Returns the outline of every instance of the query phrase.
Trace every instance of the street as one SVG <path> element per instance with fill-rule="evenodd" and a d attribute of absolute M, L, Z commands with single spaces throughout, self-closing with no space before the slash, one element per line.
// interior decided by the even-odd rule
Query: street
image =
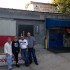
<path fill-rule="evenodd" d="M 33 62 L 29 67 L 25 67 L 24 64 L 20 65 L 20 68 L 15 68 L 17 67 L 13 66 L 13 70 L 70 70 L 70 53 L 57 53 L 59 54 L 53 53 L 52 52 L 45 50 L 47 49 L 43 49 L 43 46 L 39 45 L 37 45 L 36 48 L 36 52 L 39 64 L 40 65 L 35 65 Z M 8 70 L 6 66 L 2 66 L 4 67 L 0 67 L 0 70 Z"/>

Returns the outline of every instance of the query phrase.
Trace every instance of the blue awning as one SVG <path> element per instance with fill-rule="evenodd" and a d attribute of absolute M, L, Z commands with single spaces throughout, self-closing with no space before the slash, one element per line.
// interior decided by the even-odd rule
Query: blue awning
<path fill-rule="evenodd" d="M 62 19 L 50 18 L 46 18 L 46 28 L 49 27 L 47 28 L 54 27 L 70 27 L 70 20 L 68 19 Z"/>

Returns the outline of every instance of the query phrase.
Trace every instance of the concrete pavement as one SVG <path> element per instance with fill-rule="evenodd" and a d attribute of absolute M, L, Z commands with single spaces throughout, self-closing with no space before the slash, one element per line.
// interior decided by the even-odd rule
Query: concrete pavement
<path fill-rule="evenodd" d="M 36 48 L 36 52 L 39 64 L 38 66 L 33 63 L 28 67 L 26 67 L 23 65 L 20 66 L 20 68 L 16 68 L 14 65 L 13 70 L 70 70 L 70 53 L 61 53 L 57 54 L 50 52 L 45 49 L 43 49 L 43 46 L 39 45 L 37 45 Z M 7 68 L 5 65 L 4 67 L 0 67 L 0 70 L 7 70 Z"/>

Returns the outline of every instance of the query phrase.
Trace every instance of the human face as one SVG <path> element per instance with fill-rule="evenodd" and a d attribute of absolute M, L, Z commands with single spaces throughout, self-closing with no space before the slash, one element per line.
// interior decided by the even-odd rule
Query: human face
<path fill-rule="evenodd" d="M 14 41 L 18 41 L 18 38 L 16 37 L 15 36 Z"/>
<path fill-rule="evenodd" d="M 31 37 L 31 35 L 28 31 L 27 36 L 30 37 Z"/>
<path fill-rule="evenodd" d="M 9 36 L 8 41 L 8 43 L 11 43 L 11 38 Z"/>
<path fill-rule="evenodd" d="M 21 39 L 24 40 L 24 36 L 21 36 Z"/>

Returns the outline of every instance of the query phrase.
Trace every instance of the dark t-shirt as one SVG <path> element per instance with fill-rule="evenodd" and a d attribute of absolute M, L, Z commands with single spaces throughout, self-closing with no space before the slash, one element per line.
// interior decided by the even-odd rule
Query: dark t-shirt
<path fill-rule="evenodd" d="M 13 41 L 12 44 L 12 51 L 13 53 L 18 52 L 19 54 L 20 49 L 19 45 L 20 47 L 20 45 L 18 41 Z"/>
<path fill-rule="evenodd" d="M 28 48 L 33 48 L 34 45 L 36 41 L 34 37 L 32 35 L 29 39 L 27 36 L 28 46 Z"/>

